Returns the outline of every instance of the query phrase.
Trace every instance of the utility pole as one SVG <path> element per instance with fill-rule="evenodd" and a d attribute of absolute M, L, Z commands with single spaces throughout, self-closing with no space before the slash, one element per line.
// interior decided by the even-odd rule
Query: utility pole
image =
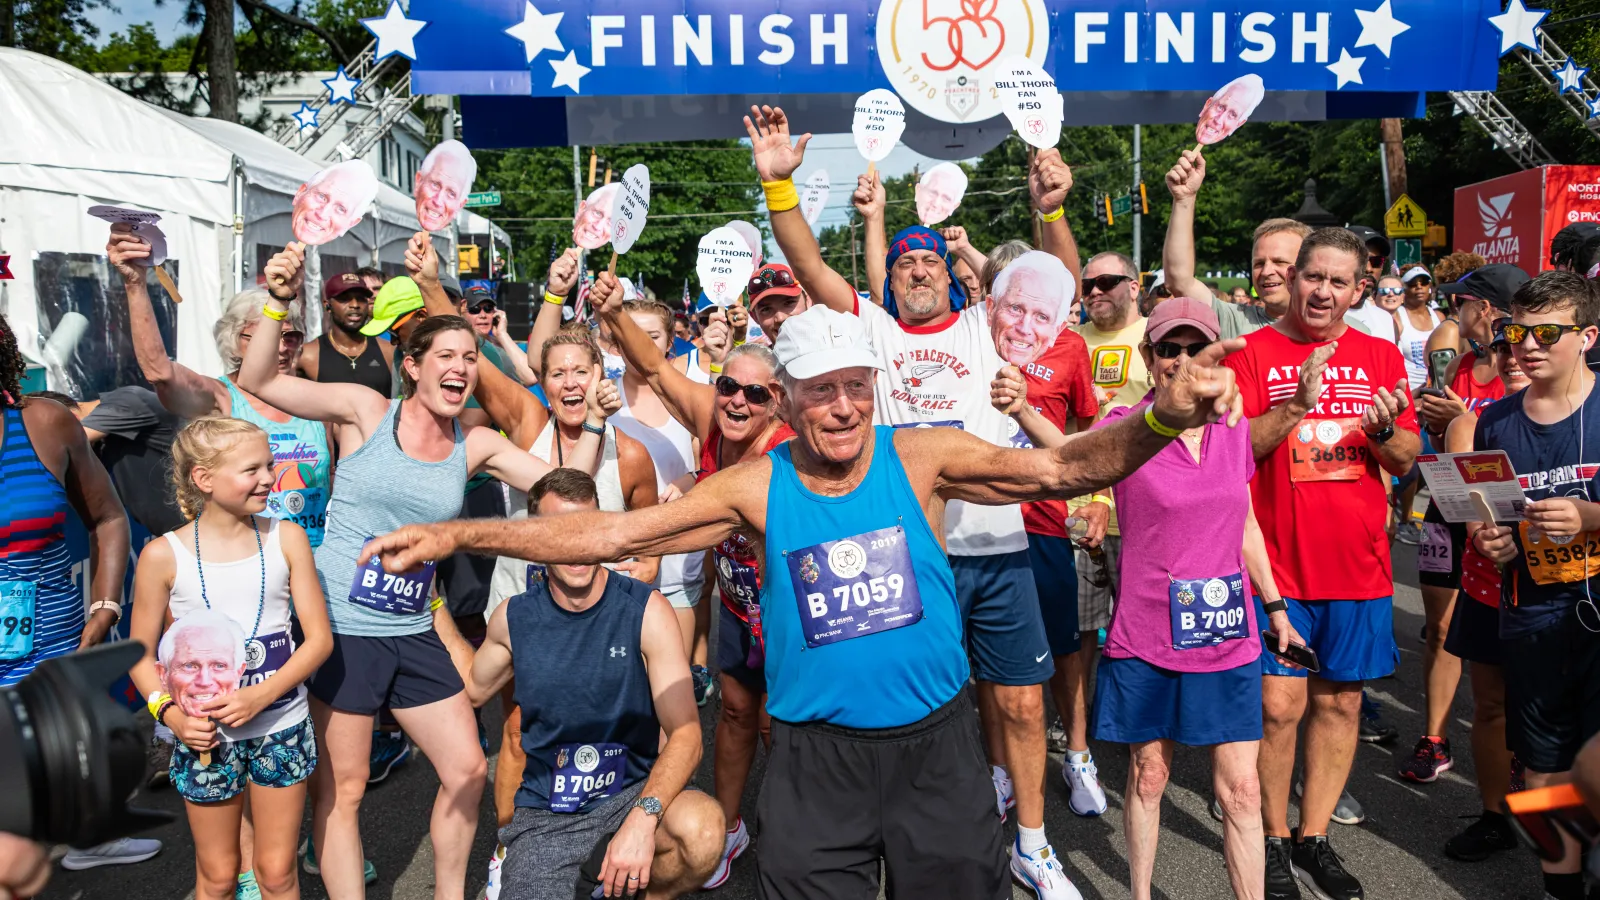
<path fill-rule="evenodd" d="M 572 149 L 573 167 L 572 181 L 574 190 L 574 219 L 576 217 L 583 200 L 583 190 L 581 174 L 581 167 L 580 146 L 574 145 Z M 580 254 L 578 271 L 581 279 L 582 275 L 585 270 L 586 251 L 579 247 Z M 576 302 L 573 306 L 576 310 Z M 576 301 L 576 296 L 572 299 Z"/>
<path fill-rule="evenodd" d="M 859 284 L 857 270 L 858 242 L 857 244 L 856 235 L 858 222 L 854 215 L 852 215 L 851 224 L 851 234 L 850 238 L 851 252 L 852 278 L 851 277 L 852 288 L 859 291 Z"/>
<path fill-rule="evenodd" d="M 1392 205 L 1399 196 L 1407 191 L 1407 176 L 1401 120 L 1397 118 L 1380 119 L 1380 156 L 1383 170 L 1386 208 Z"/>
<path fill-rule="evenodd" d="M 1133 212 L 1133 251 L 1131 255 L 1136 269 L 1142 273 L 1142 211 L 1139 205 L 1135 204 Z M 1142 127 L 1136 123 L 1133 127 L 1133 182 L 1136 190 L 1138 185 L 1142 182 L 1141 159 L 1141 149 Z"/>
<path fill-rule="evenodd" d="M 459 230 L 455 219 L 452 218 L 449 230 L 450 256 L 446 269 L 454 276 L 459 278 L 459 263 L 460 259 Z M 443 142 L 455 139 L 455 98 L 447 96 L 441 124 L 441 134 Z M 492 226 L 488 233 L 489 256 L 488 268 L 486 274 L 492 276 L 494 256 L 494 240 Z"/>

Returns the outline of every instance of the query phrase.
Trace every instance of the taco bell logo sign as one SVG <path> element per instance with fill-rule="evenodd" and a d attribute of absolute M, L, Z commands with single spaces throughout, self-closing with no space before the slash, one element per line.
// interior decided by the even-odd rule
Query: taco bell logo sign
<path fill-rule="evenodd" d="M 1049 16 L 1042 0 L 881 0 L 876 20 L 877 49 L 885 74 L 897 94 L 910 106 L 935 120 L 953 123 L 985 121 L 1003 113 L 1003 101 L 993 82 L 1000 60 L 1023 57 L 1042 68 L 1050 45 Z"/>

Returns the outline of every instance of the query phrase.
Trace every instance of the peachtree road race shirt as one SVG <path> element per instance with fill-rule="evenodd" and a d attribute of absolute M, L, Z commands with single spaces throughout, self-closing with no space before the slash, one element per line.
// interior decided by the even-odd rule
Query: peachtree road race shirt
<path fill-rule="evenodd" d="M 1321 401 L 1268 457 L 1259 461 L 1252 485 L 1255 512 L 1262 529 L 1277 585 L 1284 596 L 1304 600 L 1371 599 L 1393 595 L 1393 583 L 1388 540 L 1385 528 L 1387 500 L 1382 472 L 1359 425 L 1378 388 L 1390 389 L 1407 379 L 1404 362 L 1395 345 L 1347 328 L 1337 339 L 1339 345 L 1324 373 Z M 1246 416 L 1254 418 L 1289 400 L 1297 390 L 1300 366 L 1321 343 L 1296 343 L 1274 327 L 1248 334 L 1246 348 L 1226 358 L 1224 364 L 1234 369 Z M 1406 407 L 1395 427 L 1418 432 L 1414 406 Z"/>
<path fill-rule="evenodd" d="M 1046 419 L 1067 434 L 1074 433 L 1076 418 L 1094 418 L 1099 410 L 1090 379 L 1090 364 L 1086 345 L 1082 337 L 1070 329 L 1063 329 L 1058 335 L 1053 346 L 1039 359 L 1022 368 L 1027 387 L 1027 400 Z M 1027 533 L 1066 538 L 1065 520 L 1068 515 L 1066 500 L 1046 500 L 1021 505 Z M 1012 439 L 1013 446 L 1028 447 L 1032 444 L 1012 419 L 1016 431 Z"/>
<path fill-rule="evenodd" d="M 988 324 L 986 303 L 972 304 L 938 326 L 905 326 L 872 302 L 857 302 L 856 312 L 888 370 L 875 381 L 875 423 L 898 427 L 935 426 L 959 427 L 998 446 L 1010 446 L 1013 421 L 990 404 L 990 384 L 1005 364 L 994 347 Z M 988 508 L 950 500 L 945 509 L 946 549 L 953 556 L 993 555 L 1026 550 L 1027 542 L 1019 504 Z"/>

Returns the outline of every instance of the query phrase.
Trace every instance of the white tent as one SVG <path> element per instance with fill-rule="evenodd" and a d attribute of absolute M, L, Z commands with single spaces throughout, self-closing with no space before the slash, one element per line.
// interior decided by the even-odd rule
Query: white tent
<path fill-rule="evenodd" d="M 0 281 L 0 309 L 15 330 L 24 353 L 34 357 L 65 310 L 87 315 L 91 327 L 68 373 L 51 372 L 52 387 L 90 393 L 138 379 L 126 336 L 126 312 L 105 301 L 109 292 L 120 297 L 120 282 L 104 260 L 107 224 L 86 214 L 90 206 L 104 203 L 160 212 L 170 258 L 178 261 L 181 295 L 169 341 L 175 358 L 200 373 L 222 374 L 211 331 L 226 299 L 242 287 L 252 287 L 265 255 L 290 240 L 289 213 L 293 192 L 322 166 L 247 128 L 219 121 L 186 117 L 150 106 L 60 61 L 23 51 L 0 48 L 0 189 L 0 255 L 10 255 L 15 280 Z M 380 264 L 395 272 L 403 263 L 404 244 L 417 227 L 412 199 L 386 185 L 366 218 L 344 236 L 322 247 L 308 264 L 308 302 L 319 309 L 319 256 L 342 267 Z M 449 246 L 436 236 L 442 257 Z"/>

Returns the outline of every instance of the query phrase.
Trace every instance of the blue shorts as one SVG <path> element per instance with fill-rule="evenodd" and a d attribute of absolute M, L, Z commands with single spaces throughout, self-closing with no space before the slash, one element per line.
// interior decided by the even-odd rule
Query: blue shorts
<path fill-rule="evenodd" d="M 334 647 L 330 656 L 306 684 L 311 695 L 334 710 L 360 715 L 375 715 L 382 709 L 407 709 L 451 698 L 464 690 L 464 685 L 448 651 L 435 630 L 396 637 L 375 637 L 333 634 Z"/>
<path fill-rule="evenodd" d="M 220 741 L 211 752 L 211 766 L 201 766 L 198 753 L 176 740 L 169 764 L 169 776 L 178 793 L 190 802 L 201 803 L 226 801 L 242 793 L 247 782 L 263 787 L 280 788 L 292 786 L 306 780 L 315 769 L 318 757 L 316 740 L 311 720 L 308 716 L 298 724 L 261 737 L 239 741 Z"/>
<path fill-rule="evenodd" d="M 1261 740 L 1263 732 L 1261 675 L 1255 661 L 1227 670 L 1208 673 L 1178 672 L 1157 667 L 1137 657 L 1117 658 L 1102 656 L 1097 673 L 1093 715 L 1093 737 L 1097 740 L 1131 745 L 1165 738 L 1187 746 L 1208 746 L 1224 743 Z"/>
<path fill-rule="evenodd" d="M 1051 649 L 1047 639 L 1027 550 L 1004 554 L 949 557 L 964 626 L 965 638 L 975 678 L 996 684 L 1012 686 L 1038 685 L 1048 681 L 1054 671 Z"/>
<path fill-rule="evenodd" d="M 1394 638 L 1392 595 L 1370 600 L 1307 601 L 1285 598 L 1291 623 L 1312 650 L 1317 653 L 1321 667 L 1318 677 L 1331 682 L 1358 682 L 1384 677 L 1393 673 L 1398 663 L 1398 648 Z M 1260 674 L 1290 677 L 1308 677 L 1309 671 L 1284 666 L 1263 643 L 1263 652 L 1260 661 Z M 1263 631 L 1270 629 L 1270 623 L 1258 595 L 1254 599 L 1257 621 Z"/>
<path fill-rule="evenodd" d="M 1079 628 L 1078 583 L 1073 542 L 1066 538 L 1028 533 L 1028 554 L 1050 651 L 1056 657 L 1069 655 L 1081 649 L 1081 634 Z"/>
<path fill-rule="evenodd" d="M 748 626 L 720 600 L 720 591 L 714 591 L 713 597 L 719 611 L 717 650 L 716 663 L 720 672 L 733 678 L 748 690 L 758 694 L 764 694 L 766 690 L 764 666 L 754 668 L 748 665 L 748 656 L 752 639 Z"/>

